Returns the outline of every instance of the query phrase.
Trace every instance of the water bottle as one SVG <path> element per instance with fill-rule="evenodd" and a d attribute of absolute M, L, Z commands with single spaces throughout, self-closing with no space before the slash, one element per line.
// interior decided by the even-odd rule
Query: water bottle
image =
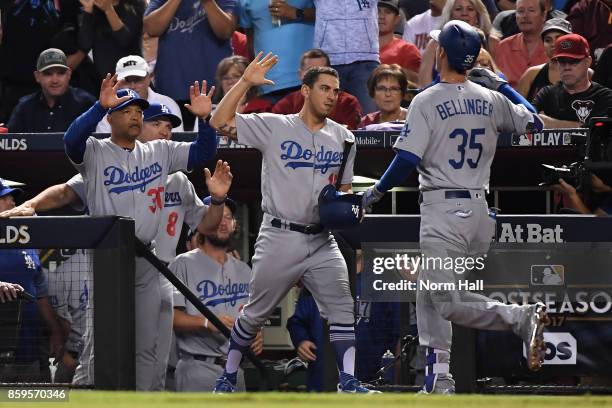
<path fill-rule="evenodd" d="M 381 369 L 385 369 L 384 374 L 385 384 L 394 384 L 395 378 L 395 366 L 394 368 L 395 357 L 393 353 L 388 349 L 383 355 L 381 359 Z"/>
<path fill-rule="evenodd" d="M 273 27 L 280 27 L 282 23 L 281 24 L 281 19 L 277 17 L 271 16 L 272 22 Z M 269 0 L 269 5 L 273 5 L 272 4 L 274 0 Z"/>

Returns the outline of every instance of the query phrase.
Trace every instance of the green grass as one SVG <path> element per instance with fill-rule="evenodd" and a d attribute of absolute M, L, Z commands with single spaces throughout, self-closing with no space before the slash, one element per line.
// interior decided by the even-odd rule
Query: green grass
<path fill-rule="evenodd" d="M 38 408 L 71 406 L 69 407 L 140 408 L 173 407 L 182 408 L 229 408 L 240 407 L 253 408 L 268 407 L 291 408 L 298 407 L 379 408 L 395 408 L 438 407 L 443 408 L 466 407 L 501 408 L 550 407 L 599 407 L 612 406 L 612 397 L 588 396 L 508 396 L 458 395 L 450 397 L 440 396 L 419 396 L 412 394 L 403 394 L 391 393 L 380 395 L 339 395 L 334 393 L 322 394 L 288 393 L 241 393 L 230 395 L 214 395 L 207 393 L 151 393 L 80 391 L 73 390 L 70 394 L 70 403 L 45 403 L 35 402 L 1 403 L 2 407 L 13 407 L 20 408 L 33 407 Z"/>

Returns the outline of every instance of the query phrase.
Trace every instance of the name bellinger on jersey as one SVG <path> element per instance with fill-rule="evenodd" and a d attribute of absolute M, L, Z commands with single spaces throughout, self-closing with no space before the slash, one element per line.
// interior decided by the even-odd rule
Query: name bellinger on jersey
<path fill-rule="evenodd" d="M 474 115 L 491 116 L 493 112 L 493 107 L 489 101 L 481 99 L 473 99 L 458 99 L 445 101 L 435 106 L 441 120 L 444 120 L 457 115 Z"/>

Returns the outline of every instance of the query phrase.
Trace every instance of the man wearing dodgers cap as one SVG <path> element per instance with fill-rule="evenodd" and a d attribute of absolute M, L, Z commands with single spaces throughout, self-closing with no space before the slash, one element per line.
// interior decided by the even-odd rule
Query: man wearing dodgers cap
<path fill-rule="evenodd" d="M 206 83 L 202 82 L 202 93 L 198 81 L 190 87 L 190 103 L 185 106 L 200 119 L 198 138 L 192 143 L 158 140 L 144 144 L 137 140 L 143 125 L 143 112 L 150 104 L 131 89 L 118 89 L 117 75 L 112 77 L 109 73 L 102 82 L 99 101 L 71 124 L 64 137 L 65 149 L 69 159 L 83 177 L 86 199 L 90 214 L 94 216 L 115 215 L 133 218 L 135 222 L 135 236 L 150 248 L 154 248 L 158 229 L 163 222 L 168 175 L 181 170 L 191 170 L 202 165 L 216 154 L 216 133 L 205 120 L 209 115 L 212 108 L 211 98 L 212 90 L 206 95 Z M 172 290 L 168 282 L 143 258 L 137 257 L 135 261 L 136 385 L 137 390 L 154 390 L 163 388 L 163 379 L 158 370 L 167 363 L 172 322 Z M 228 164 L 218 161 L 214 177 L 206 168 L 205 175 L 210 192 L 214 199 L 209 212 L 221 211 L 232 178 Z M 107 112 L 112 135 L 104 139 L 90 137 L 96 126 Z"/>
<path fill-rule="evenodd" d="M 541 89 L 537 94 L 534 100 L 534 105 L 545 124 L 545 128 L 574 128 L 584 126 L 591 117 L 607 116 L 607 108 L 612 105 L 612 90 L 590 80 L 588 72 L 592 62 L 588 43 L 585 38 L 578 34 L 568 34 L 557 38 L 551 60 L 559 66 L 560 82 Z"/>

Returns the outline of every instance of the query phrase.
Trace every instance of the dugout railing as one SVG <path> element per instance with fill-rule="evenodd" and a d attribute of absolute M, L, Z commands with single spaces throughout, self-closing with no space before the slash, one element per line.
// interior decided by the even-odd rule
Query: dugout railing
<path fill-rule="evenodd" d="M 96 217 L 73 216 L 69 217 L 24 217 L 5 219 L 0 219 L 0 251 L 10 249 L 87 249 L 93 257 L 93 287 L 89 288 L 91 297 L 95 291 L 93 307 L 95 358 L 94 381 L 89 387 L 104 390 L 131 390 L 135 389 L 134 305 L 134 220 L 120 217 Z M 5 383 L 0 386 L 11 386 Z"/>
<path fill-rule="evenodd" d="M 517 278 L 511 285 L 497 285 L 528 293 L 538 290 L 553 308 L 545 336 L 547 348 L 545 364 L 540 372 L 532 373 L 527 370 L 522 357 L 522 343 L 518 337 L 508 332 L 486 332 L 453 325 L 453 345 L 451 367 L 458 392 L 470 393 L 558 394 L 612 393 L 612 327 L 612 277 L 609 273 L 609 267 L 612 263 L 612 218 L 588 216 L 498 216 L 493 247 L 503 252 L 510 248 L 526 254 L 538 254 L 534 259 L 556 259 L 554 254 L 566 252 L 568 258 L 576 257 L 576 262 L 564 264 L 564 287 L 543 286 L 533 278 L 535 260 L 511 258 L 515 261 L 501 267 L 507 273 L 516 274 Z M 335 232 L 341 248 L 348 262 L 354 258 L 357 249 L 365 248 L 369 245 L 396 244 L 416 247 L 419 240 L 420 217 L 407 215 L 368 215 L 359 227 Z M 402 376 L 396 384 L 378 386 L 382 391 L 409 392 L 415 389 L 409 378 L 406 362 L 402 362 Z M 410 332 L 407 323 L 407 302 L 402 302 L 401 309 L 400 339 Z M 575 301 L 579 290 L 592 291 L 594 297 L 585 297 L 586 305 Z M 349 268 L 353 291 L 355 286 L 354 268 Z M 364 255 L 364 275 L 371 266 Z M 590 263 L 592 252 L 602 259 Z M 361 280 L 362 294 L 365 281 Z"/>

